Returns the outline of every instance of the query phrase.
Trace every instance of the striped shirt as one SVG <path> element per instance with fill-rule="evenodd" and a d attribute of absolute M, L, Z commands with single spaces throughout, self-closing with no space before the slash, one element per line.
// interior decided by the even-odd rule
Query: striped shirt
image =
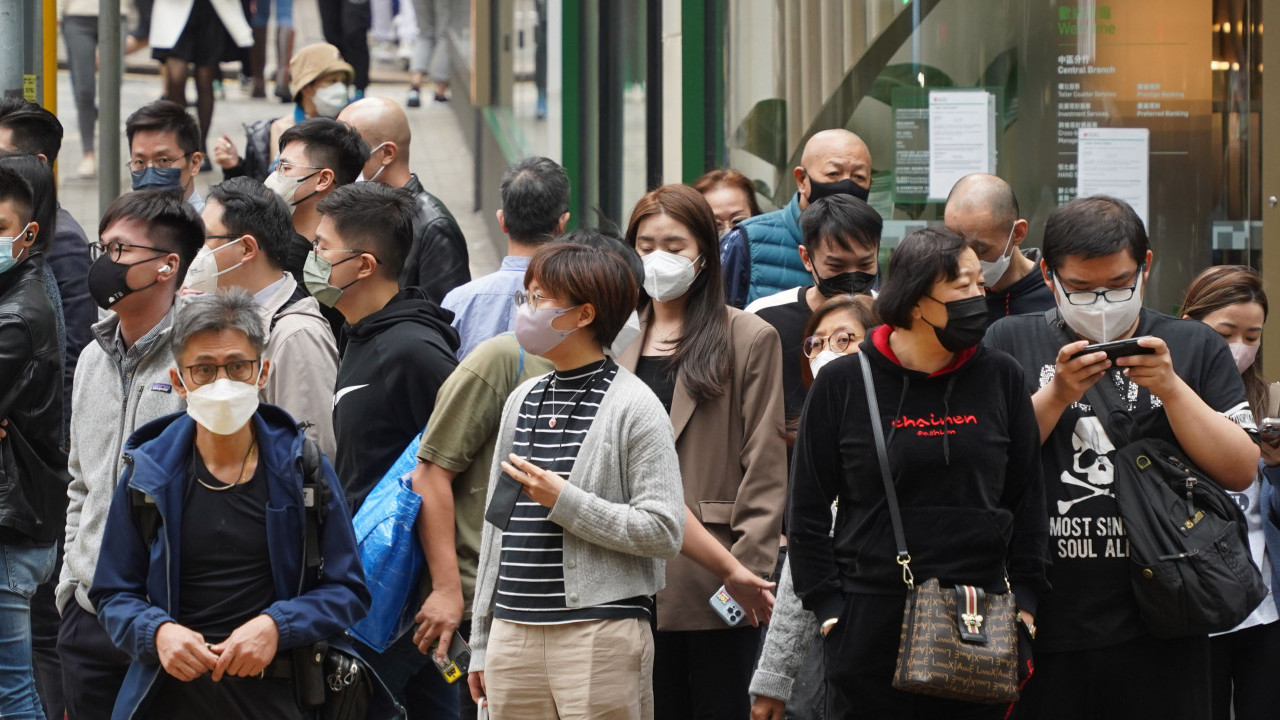
<path fill-rule="evenodd" d="M 502 534 L 494 618 L 522 624 L 558 624 L 601 619 L 648 618 L 650 602 L 646 597 L 631 598 L 592 607 L 570 608 L 567 604 L 564 578 L 563 528 L 548 518 L 550 510 L 521 493 L 507 528 Z M 523 402 L 515 427 L 513 453 L 566 479 L 571 474 L 579 450 L 605 394 L 616 375 L 618 365 L 608 358 L 577 369 L 554 373 L 538 383 Z"/>

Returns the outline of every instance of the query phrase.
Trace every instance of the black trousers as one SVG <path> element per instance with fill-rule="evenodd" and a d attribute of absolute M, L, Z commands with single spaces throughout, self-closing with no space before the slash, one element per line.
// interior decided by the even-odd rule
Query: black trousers
<path fill-rule="evenodd" d="M 742 720 L 750 715 L 749 685 L 759 643 L 760 629 L 749 626 L 699 631 L 663 631 L 654 633 L 654 658 L 653 677 L 655 720 Z"/>
<path fill-rule="evenodd" d="M 1110 647 L 1057 653 L 1037 652 L 1035 672 L 1025 685 L 1014 717 L 1023 720 L 1199 720 L 1210 717 L 1210 655 L 1208 637 L 1200 636 L 1163 640 L 1144 635 Z M 1272 711 L 1267 717 L 1275 717 L 1273 700 Z"/>
<path fill-rule="evenodd" d="M 905 595 L 848 594 L 837 625 L 822 639 L 826 672 L 827 720 L 869 719 L 930 720 L 941 718 L 948 720 L 999 720 L 1005 717 L 1009 705 L 989 705 L 950 700 L 900 691 L 891 686 L 898 650 Z"/>
<path fill-rule="evenodd" d="M 369 85 L 370 63 L 370 55 L 367 38 L 371 23 L 370 0 L 318 0 L 318 7 L 325 41 L 337 47 L 345 60 L 352 65 L 354 72 L 354 86 L 362 92 Z"/>
<path fill-rule="evenodd" d="M 130 656 L 115 646 L 94 615 L 86 611 L 72 598 L 65 610 L 59 627 L 57 647 L 62 667 L 63 690 L 68 718 L 72 720 L 110 720 L 113 707 L 131 661 Z"/>
<path fill-rule="evenodd" d="M 190 682 L 183 682 L 163 673 L 144 717 L 159 720 L 178 718 L 185 720 L 302 720 L 302 713 L 297 703 L 293 680 L 288 679 L 265 679 L 225 676 L 215 683 L 208 672 Z"/>
<path fill-rule="evenodd" d="M 1280 695 L 1275 687 L 1280 675 L 1280 620 L 1210 638 L 1212 663 L 1211 684 L 1213 720 L 1268 720 L 1280 714 Z"/>

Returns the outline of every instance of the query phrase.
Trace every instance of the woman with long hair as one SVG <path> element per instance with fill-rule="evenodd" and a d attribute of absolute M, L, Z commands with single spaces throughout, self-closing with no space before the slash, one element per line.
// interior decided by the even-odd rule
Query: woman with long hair
<path fill-rule="evenodd" d="M 1252 415 L 1261 422 L 1271 404 L 1258 353 L 1264 324 L 1268 313 L 1268 303 L 1261 277 L 1250 267 L 1235 265 L 1208 267 L 1193 280 L 1182 302 L 1183 318 L 1208 323 L 1224 338 L 1240 371 Z M 1234 630 L 1211 637 L 1211 696 L 1214 720 L 1263 718 L 1275 715 L 1273 682 L 1280 668 L 1280 619 L 1273 593 L 1269 593 L 1260 606 Z M 1275 587 L 1275 554 L 1280 545 L 1273 543 L 1269 553 L 1266 539 L 1269 530 L 1280 541 L 1280 535 L 1267 509 L 1273 499 L 1273 483 L 1280 479 L 1280 435 L 1263 429 L 1259 477 L 1245 492 L 1230 492 L 1245 513 L 1253 557 L 1270 589 Z"/>
<path fill-rule="evenodd" d="M 759 576 L 769 576 L 775 570 L 785 495 L 786 477 L 780 344 L 776 332 L 763 320 L 725 305 L 714 214 L 700 192 L 686 185 L 666 185 L 648 193 L 635 206 L 625 236 L 641 257 L 646 272 L 640 306 L 641 336 L 619 357 L 619 364 L 633 370 L 653 390 L 668 411 L 675 435 L 686 504 L 706 528 L 744 565 Z M 757 627 L 728 627 L 707 601 L 717 593 L 722 580 L 683 555 L 667 564 L 667 587 L 657 595 L 654 677 L 656 717 L 743 718 L 749 713 L 747 688 L 760 634 Z"/>
<path fill-rule="evenodd" d="M 873 304 L 883 323 L 860 344 L 859 354 L 833 359 L 816 378 L 802 416 L 794 454 L 788 520 L 789 557 L 795 591 L 818 620 L 823 642 L 829 720 L 859 717 L 940 718 L 1003 718 L 1008 709 L 909 693 L 891 687 L 907 590 L 897 554 L 861 363 L 867 361 L 877 400 L 874 418 L 885 430 L 889 472 L 899 501 L 911 574 L 917 584 L 936 577 L 943 586 L 969 585 L 983 588 L 989 596 L 1014 592 L 1028 627 L 1037 594 L 1047 589 L 1045 575 L 1048 528 L 1040 466 L 1039 436 L 1025 374 L 1011 356 L 982 346 L 988 318 L 978 257 L 959 233 L 932 226 L 908 235 L 892 256 L 888 278 Z M 830 505 L 839 501 L 833 533 Z"/>

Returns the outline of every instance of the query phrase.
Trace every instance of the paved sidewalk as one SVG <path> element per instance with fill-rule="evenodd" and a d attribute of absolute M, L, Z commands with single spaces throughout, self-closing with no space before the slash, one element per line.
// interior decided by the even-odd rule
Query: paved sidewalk
<path fill-rule="evenodd" d="M 472 277 L 498 269 L 503 246 L 491 239 L 478 213 L 473 210 L 473 159 L 453 110 L 446 105 L 428 102 L 422 108 L 406 109 L 412 131 L 411 164 L 427 190 L 441 199 L 450 208 L 468 241 Z M 96 239 L 99 212 L 97 180 L 74 177 L 82 153 L 69 74 L 62 70 L 58 74 L 58 115 L 66 131 L 59 164 L 59 199 L 83 227 L 91 240 Z M 226 133 L 243 148 L 245 134 L 241 124 L 292 112 L 292 106 L 279 103 L 275 98 L 251 100 L 230 72 L 224 86 L 226 99 L 216 100 L 209 142 Z M 122 119 L 138 107 L 160 97 L 162 89 L 157 75 L 126 74 L 121 90 Z M 403 104 L 408 77 L 383 67 L 373 74 L 375 82 L 369 87 L 367 95 L 390 97 Z M 124 166 L 128 150 L 120 127 L 123 157 L 116 169 L 99 167 L 99 173 L 119 172 L 122 192 L 130 190 L 129 176 Z M 214 170 L 197 176 L 197 186 L 202 193 L 221 180 L 221 171 L 215 165 Z M 189 101 L 194 101 L 194 84 L 188 84 Z M 404 77 L 406 82 L 386 82 Z"/>

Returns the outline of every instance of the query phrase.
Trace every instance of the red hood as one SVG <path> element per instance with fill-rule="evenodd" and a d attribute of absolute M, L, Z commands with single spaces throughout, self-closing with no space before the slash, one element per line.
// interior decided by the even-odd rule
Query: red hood
<path fill-rule="evenodd" d="M 891 348 L 889 339 L 894 329 L 886 324 L 874 329 L 872 337 L 874 345 L 885 357 L 902 368 L 902 363 Z M 929 377 L 935 377 L 949 373 L 961 367 L 976 353 L 978 348 L 975 346 L 958 351 L 950 364 L 930 374 Z"/>

